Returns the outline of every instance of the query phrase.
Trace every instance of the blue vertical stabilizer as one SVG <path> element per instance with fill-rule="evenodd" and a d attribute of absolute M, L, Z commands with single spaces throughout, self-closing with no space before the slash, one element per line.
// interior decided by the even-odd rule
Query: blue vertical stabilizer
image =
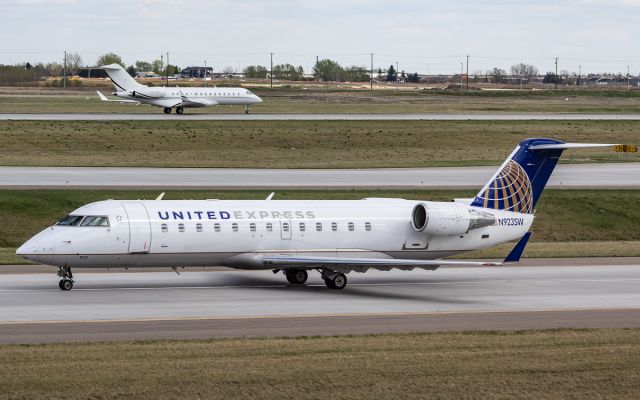
<path fill-rule="evenodd" d="M 562 146 L 564 142 L 552 139 L 537 138 L 523 140 L 484 187 L 476 196 L 471 204 L 472 206 L 525 213 L 532 213 L 564 149 Z M 560 145 L 547 149 L 543 147 L 549 145 Z M 532 146 L 538 147 L 542 146 L 542 148 L 531 149 Z"/>

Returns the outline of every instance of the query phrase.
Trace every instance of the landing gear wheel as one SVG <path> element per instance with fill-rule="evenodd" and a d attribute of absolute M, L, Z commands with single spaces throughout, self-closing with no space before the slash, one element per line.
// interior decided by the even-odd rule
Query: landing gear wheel
<path fill-rule="evenodd" d="M 182 115 L 184 111 L 185 110 L 181 107 L 177 107 L 176 109 L 176 113 Z"/>
<path fill-rule="evenodd" d="M 73 288 L 74 281 L 73 280 L 73 275 L 70 267 L 66 266 L 59 268 L 57 275 L 63 278 L 59 282 L 59 289 L 67 291 Z"/>
<path fill-rule="evenodd" d="M 164 113 L 166 114 L 170 114 L 172 110 L 170 107 L 165 107 L 164 109 Z"/>
<path fill-rule="evenodd" d="M 246 109 L 245 112 L 246 115 L 251 114 L 251 110 L 250 109 Z"/>
<path fill-rule="evenodd" d="M 62 290 L 67 291 L 72 289 L 73 287 L 73 281 L 68 279 L 64 279 L 59 281 L 59 288 Z"/>
<path fill-rule="evenodd" d="M 337 273 L 331 277 L 327 277 L 324 279 L 325 283 L 326 286 L 331 289 L 338 289 L 340 290 L 345 288 L 347 284 L 347 279 L 345 275 L 341 273 Z"/>
<path fill-rule="evenodd" d="M 285 275 L 288 282 L 295 285 L 301 285 L 305 284 L 308 278 L 308 274 L 306 270 L 302 270 L 290 269 L 285 271 Z"/>

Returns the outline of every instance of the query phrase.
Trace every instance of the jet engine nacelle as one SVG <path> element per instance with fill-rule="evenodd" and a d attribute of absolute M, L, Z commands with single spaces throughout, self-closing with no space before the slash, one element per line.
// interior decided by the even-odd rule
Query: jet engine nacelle
<path fill-rule="evenodd" d="M 444 236 L 464 234 L 471 230 L 493 225 L 497 222 L 494 215 L 486 212 L 480 211 L 464 205 L 456 203 L 419 203 L 414 208 L 412 212 L 411 222 L 413 227 L 416 231 L 431 235 L 439 235 Z"/>

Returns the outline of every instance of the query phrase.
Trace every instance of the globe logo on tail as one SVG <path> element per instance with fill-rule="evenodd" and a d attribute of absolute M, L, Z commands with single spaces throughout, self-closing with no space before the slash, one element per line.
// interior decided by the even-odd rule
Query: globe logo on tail
<path fill-rule="evenodd" d="M 532 188 L 530 180 L 523 168 L 515 160 L 510 160 L 497 174 L 491 183 L 487 185 L 484 191 L 477 196 L 484 208 L 489 208 L 524 213 L 531 213 L 533 205 L 532 194 Z"/>

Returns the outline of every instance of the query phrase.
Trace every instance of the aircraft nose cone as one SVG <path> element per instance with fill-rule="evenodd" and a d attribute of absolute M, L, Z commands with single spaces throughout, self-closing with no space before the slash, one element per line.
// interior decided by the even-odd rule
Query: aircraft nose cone
<path fill-rule="evenodd" d="M 26 242 L 16 249 L 16 255 L 19 256 L 23 256 L 27 254 L 28 254 L 28 249 L 33 246 L 31 246 L 29 245 L 29 241 Z"/>

